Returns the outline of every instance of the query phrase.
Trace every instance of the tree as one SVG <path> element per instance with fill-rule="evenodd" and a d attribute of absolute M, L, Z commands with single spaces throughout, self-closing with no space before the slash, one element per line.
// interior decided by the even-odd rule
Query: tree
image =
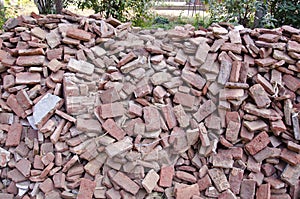
<path fill-rule="evenodd" d="M 150 15 L 150 9 L 152 5 L 153 0 L 75 0 L 79 8 L 83 9 L 88 8 L 93 9 L 96 13 L 100 13 L 103 17 L 107 18 L 111 16 L 122 21 L 126 21 L 130 20 L 134 23 L 136 24 L 143 20 L 147 19 Z"/>
<path fill-rule="evenodd" d="M 36 5 L 38 9 L 40 14 L 52 14 L 54 13 L 61 14 L 63 8 L 67 7 L 67 6 L 74 1 L 70 0 L 72 1 L 68 0 L 34 0 L 34 2 Z"/>

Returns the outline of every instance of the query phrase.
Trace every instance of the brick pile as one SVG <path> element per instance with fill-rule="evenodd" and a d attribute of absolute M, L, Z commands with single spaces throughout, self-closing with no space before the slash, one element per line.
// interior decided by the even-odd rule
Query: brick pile
<path fill-rule="evenodd" d="M 236 29 L 228 24 L 214 24 L 207 29 L 195 30 L 190 24 L 170 30 L 143 30 L 132 28 L 130 23 L 122 23 L 112 18 L 104 20 L 97 14 L 86 18 L 64 10 L 63 15 L 49 15 L 45 16 L 34 14 L 11 19 L 5 25 L 5 30 L 0 36 L 0 70 L 1 74 L 0 91 L 0 198 L 114 198 L 159 198 L 198 199 L 202 198 L 245 199 L 280 199 L 299 198 L 300 152 L 299 112 L 300 108 L 300 30 L 287 26 L 272 30 L 264 29 Z"/>

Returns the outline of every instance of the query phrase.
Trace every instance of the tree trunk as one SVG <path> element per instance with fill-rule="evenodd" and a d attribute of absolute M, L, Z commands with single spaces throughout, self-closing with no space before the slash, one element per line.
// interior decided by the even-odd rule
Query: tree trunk
<path fill-rule="evenodd" d="M 63 1 L 61 0 L 55 0 L 56 13 L 59 14 L 63 13 L 62 12 L 63 6 Z"/>
<path fill-rule="evenodd" d="M 261 23 L 263 18 L 266 14 L 266 6 L 263 1 L 264 0 L 259 0 L 258 3 L 258 5 L 256 9 L 254 23 L 254 28 L 262 27 L 261 26 L 262 24 Z"/>

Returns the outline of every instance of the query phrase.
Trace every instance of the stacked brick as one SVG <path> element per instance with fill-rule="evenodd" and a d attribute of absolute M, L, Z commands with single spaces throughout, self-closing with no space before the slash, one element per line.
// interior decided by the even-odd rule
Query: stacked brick
<path fill-rule="evenodd" d="M 34 14 L 11 19 L 5 25 L 5 30 L 0 36 L 0 70 L 1 74 L 0 95 L 0 190 L 0 198 L 157 198 L 161 197 L 176 198 L 272 199 L 299 198 L 300 154 L 299 110 L 300 78 L 300 30 L 287 26 L 272 30 L 264 29 L 238 29 L 228 24 L 214 24 L 207 29 L 197 30 L 188 25 L 170 30 L 143 30 L 132 28 L 130 23 L 123 23 L 111 18 L 103 20 L 98 14 L 86 18 L 64 10 L 63 15 L 49 15 L 45 16 Z"/>

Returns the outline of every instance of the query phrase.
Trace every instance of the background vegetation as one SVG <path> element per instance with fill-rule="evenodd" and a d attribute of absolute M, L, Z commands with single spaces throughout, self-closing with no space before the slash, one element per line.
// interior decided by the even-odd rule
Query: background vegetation
<path fill-rule="evenodd" d="M 197 27 L 202 26 L 206 27 L 215 22 L 229 22 L 235 24 L 240 24 L 250 28 L 259 27 L 265 27 L 270 28 L 279 27 L 283 25 L 291 25 L 297 28 L 300 28 L 300 0 L 201 0 L 205 5 L 207 9 L 207 13 L 206 16 L 197 14 L 192 17 L 183 17 L 181 14 L 177 17 L 170 17 L 155 15 L 153 12 L 152 6 L 159 0 L 0 0 L 0 26 L 2 26 L 6 19 L 20 14 L 19 12 L 23 5 L 30 4 L 30 3 L 36 6 L 40 14 L 61 13 L 62 8 L 66 8 L 69 6 L 76 7 L 80 9 L 90 9 L 97 13 L 101 13 L 105 17 L 112 16 L 122 21 L 132 21 L 135 26 L 140 26 L 144 28 L 172 28 L 177 25 L 189 23 Z"/>

